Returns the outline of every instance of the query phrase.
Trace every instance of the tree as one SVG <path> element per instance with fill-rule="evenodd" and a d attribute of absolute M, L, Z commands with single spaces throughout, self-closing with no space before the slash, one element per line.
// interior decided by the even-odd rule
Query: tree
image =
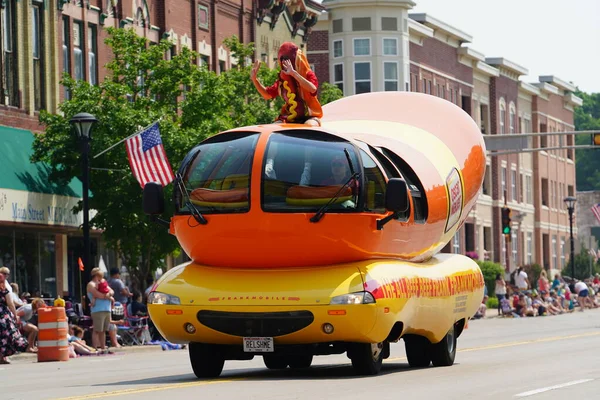
<path fill-rule="evenodd" d="M 343 92 L 335 85 L 331 84 L 328 82 L 324 82 L 320 84 L 320 104 L 324 105 L 339 99 L 343 97 Z"/>
<path fill-rule="evenodd" d="M 593 258 L 588 251 L 582 243 L 581 248 L 579 253 L 575 255 L 575 279 L 585 279 L 590 277 L 590 276 L 600 272 L 600 263 Z M 572 268 L 570 260 L 565 266 L 562 271 L 562 275 L 572 277 Z"/>
<path fill-rule="evenodd" d="M 249 76 L 249 67 L 244 65 L 245 57 L 253 52 L 252 46 L 244 45 L 234 38 L 227 42 L 234 56 L 239 55 L 240 67 L 220 74 L 195 66 L 199 55 L 184 47 L 179 54 L 167 59 L 165 55 L 172 45 L 166 40 L 154 45 L 135 34 L 133 30 L 108 28 L 109 36 L 105 43 L 111 48 L 114 58 L 106 67 L 108 75 L 98 86 L 75 80 L 66 75 L 61 82 L 70 94 L 70 99 L 62 103 L 58 114 L 40 112 L 40 121 L 46 128 L 44 133 L 37 136 L 33 145 L 32 162 L 45 162 L 51 166 L 50 180 L 59 184 L 65 184 L 81 173 L 79 146 L 69 124 L 70 117 L 80 112 L 89 112 L 99 119 L 93 129 L 90 156 L 94 155 L 159 119 L 161 136 L 170 163 L 175 172 L 183 158 L 191 148 L 208 136 L 233 127 L 272 122 L 278 113 L 254 91 Z M 98 211 L 89 224 L 103 231 L 103 237 L 108 247 L 116 250 L 130 270 L 138 289 L 143 289 L 144 278 L 161 265 L 166 255 L 178 250 L 177 240 L 164 229 L 149 221 L 142 211 L 142 190 L 130 170 L 125 145 L 121 144 L 98 158 L 91 158 L 90 185 L 90 208 Z M 272 79 L 272 72 L 263 70 L 262 80 Z M 165 187 L 166 199 L 172 196 L 172 184 Z M 82 207 L 80 203 L 74 212 L 80 211 Z"/>
<path fill-rule="evenodd" d="M 576 150 L 576 179 L 577 189 L 582 191 L 593 190 L 600 190 L 600 150 L 595 150 L 583 149 L 581 150 Z M 583 106 L 575 108 L 575 130 L 600 130 L 600 93 L 590 94 L 585 93 L 578 90 L 575 94 L 583 100 Z M 576 144 L 581 145 L 590 144 L 590 137 L 587 135 L 576 135 Z"/>

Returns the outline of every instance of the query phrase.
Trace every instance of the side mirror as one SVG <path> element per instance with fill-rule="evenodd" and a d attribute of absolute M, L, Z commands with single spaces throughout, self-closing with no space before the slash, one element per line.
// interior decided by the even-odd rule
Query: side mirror
<path fill-rule="evenodd" d="M 159 183 L 153 182 L 149 182 L 144 186 L 143 195 L 143 209 L 145 214 L 153 216 L 162 214 L 165 208 L 164 201 L 163 186 Z"/>
<path fill-rule="evenodd" d="M 396 213 L 408 211 L 409 205 L 408 192 L 408 188 L 406 183 L 403 179 L 397 178 L 391 178 L 387 184 L 385 198 L 385 206 L 386 210 Z"/>
<path fill-rule="evenodd" d="M 403 179 L 397 178 L 392 178 L 387 182 L 385 197 L 385 209 L 394 213 L 380 220 L 377 220 L 377 230 L 382 230 L 384 225 L 393 219 L 398 217 L 399 213 L 407 211 L 409 207 L 408 190 L 407 184 Z"/>

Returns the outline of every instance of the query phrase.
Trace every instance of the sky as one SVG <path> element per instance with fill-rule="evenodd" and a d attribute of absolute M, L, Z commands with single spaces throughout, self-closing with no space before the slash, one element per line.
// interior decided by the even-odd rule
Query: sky
<path fill-rule="evenodd" d="M 581 90 L 590 93 L 600 93 L 600 0 L 412 0 L 417 4 L 409 13 L 425 13 L 472 36 L 473 40 L 468 46 L 488 57 L 502 57 L 524 67 L 529 70 L 529 75 L 519 78 L 526 82 L 537 82 L 540 75 L 553 75 L 567 82 L 571 82 Z"/>

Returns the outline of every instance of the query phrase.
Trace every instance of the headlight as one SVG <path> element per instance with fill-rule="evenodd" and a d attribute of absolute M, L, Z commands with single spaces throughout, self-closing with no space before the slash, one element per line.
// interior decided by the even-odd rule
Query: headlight
<path fill-rule="evenodd" d="M 171 295 L 159 292 L 151 292 L 148 297 L 148 304 L 163 304 L 180 305 L 180 300 L 178 297 Z"/>
<path fill-rule="evenodd" d="M 366 291 L 364 292 L 358 292 L 337 296 L 331 299 L 330 305 L 336 305 L 359 304 L 372 304 L 376 302 L 375 299 L 371 293 Z"/>

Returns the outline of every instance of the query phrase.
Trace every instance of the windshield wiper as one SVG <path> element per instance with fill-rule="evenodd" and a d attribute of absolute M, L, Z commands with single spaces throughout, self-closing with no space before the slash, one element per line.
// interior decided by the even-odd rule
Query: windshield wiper
<path fill-rule="evenodd" d="M 341 195 L 344 189 L 354 180 L 359 178 L 360 174 L 355 172 L 353 164 L 348 150 L 344 147 L 344 152 L 346 156 L 349 166 L 351 172 L 351 176 L 329 201 L 329 202 L 320 208 L 315 215 L 310 218 L 310 222 L 316 223 L 322 218 L 325 213 L 329 208 Z"/>
<path fill-rule="evenodd" d="M 193 203 L 192 203 L 188 193 L 187 188 L 183 182 L 182 176 L 178 173 L 176 173 L 176 179 L 178 187 L 183 196 L 184 194 L 186 199 L 184 204 L 189 208 L 192 215 L 196 221 L 200 224 L 204 225 L 208 222 L 199 211 Z"/>

